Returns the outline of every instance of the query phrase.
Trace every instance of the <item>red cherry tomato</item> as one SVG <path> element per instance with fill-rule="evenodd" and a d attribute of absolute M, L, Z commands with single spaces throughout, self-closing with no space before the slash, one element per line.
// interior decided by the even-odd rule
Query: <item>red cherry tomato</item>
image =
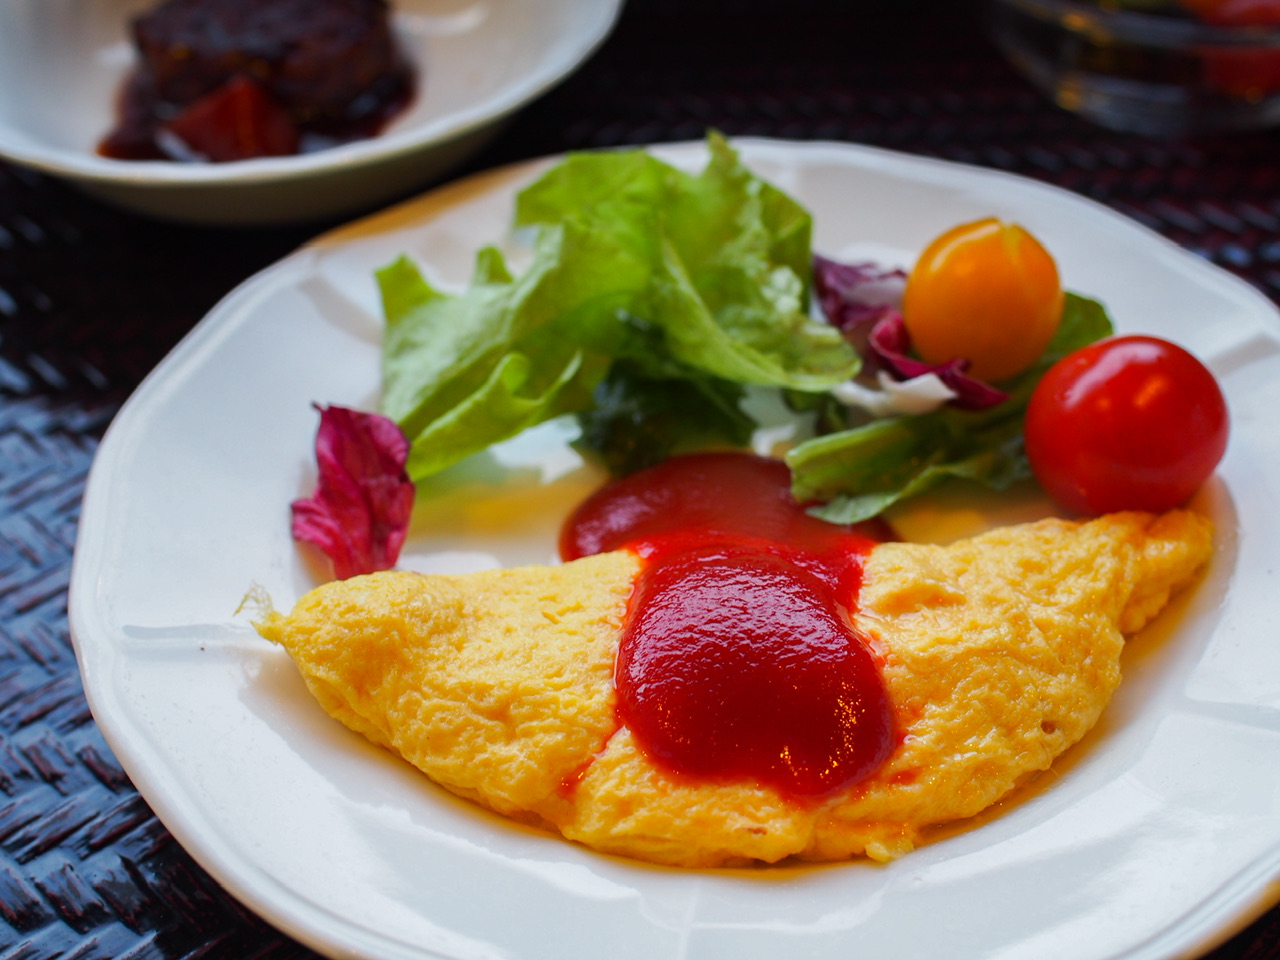
<path fill-rule="evenodd" d="M 1213 375 L 1201 362 L 1177 345 L 1149 336 L 1122 336 L 1099 341 L 1068 355 L 1048 370 L 1030 398 L 1025 421 L 1026 450 L 1036 478 L 1054 499 L 1071 510 L 1091 514 L 1131 509 L 1158 512 L 1180 505 L 1210 476 L 1225 451 L 1229 429 L 1225 399 Z"/>
<path fill-rule="evenodd" d="M 162 128 L 182 141 L 189 149 L 213 162 L 226 162 L 260 157 L 289 155 L 298 152 L 299 133 L 286 111 L 274 102 L 260 84 L 246 77 L 236 76 L 186 108 Z"/>
<path fill-rule="evenodd" d="M 1204 58 L 1204 74 L 1206 82 L 1212 89 L 1231 97 L 1255 101 L 1280 89 L 1280 53 L 1274 50 L 1256 49 L 1225 50 L 1206 51 Z"/>
<path fill-rule="evenodd" d="M 1182 5 L 1198 18 L 1210 24 L 1221 26 L 1271 26 L 1280 24 L 1280 0 L 1182 0 Z"/>
<path fill-rule="evenodd" d="M 1269 47 L 1209 45 L 1202 52 L 1205 81 L 1210 88 L 1228 96 L 1248 100 L 1257 100 L 1280 89 L 1280 53 Z M 1182 0 L 1182 5 L 1203 22 L 1216 27 L 1239 28 L 1265 28 L 1280 25 L 1280 0 Z"/>

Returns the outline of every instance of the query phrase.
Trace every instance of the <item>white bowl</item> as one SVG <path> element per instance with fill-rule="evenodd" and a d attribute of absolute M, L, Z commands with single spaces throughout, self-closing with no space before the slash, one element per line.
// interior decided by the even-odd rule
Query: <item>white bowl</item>
<path fill-rule="evenodd" d="M 419 73 L 415 101 L 377 137 L 314 153 L 219 164 L 111 160 L 97 155 L 96 145 L 114 123 L 117 91 L 136 59 L 127 35 L 130 17 L 156 4 L 157 0 L 0 0 L 0 156 L 67 180 L 104 200 L 164 219 L 217 224 L 268 224 L 328 218 L 364 209 L 403 194 L 439 177 L 486 143 L 506 117 L 579 66 L 612 29 L 623 0 L 394 0 L 396 31 Z"/>

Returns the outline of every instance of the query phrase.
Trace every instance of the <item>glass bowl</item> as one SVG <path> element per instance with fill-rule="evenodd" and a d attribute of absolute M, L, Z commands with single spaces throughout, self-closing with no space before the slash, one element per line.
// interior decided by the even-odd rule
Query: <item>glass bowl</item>
<path fill-rule="evenodd" d="M 987 25 L 993 40 L 1018 70 L 1061 106 L 1108 127 L 1155 136 L 1185 136 L 1257 129 L 1280 123 L 1280 25 L 1231 26 L 1205 23 L 1195 18 L 1176 0 L 986 0 Z"/>

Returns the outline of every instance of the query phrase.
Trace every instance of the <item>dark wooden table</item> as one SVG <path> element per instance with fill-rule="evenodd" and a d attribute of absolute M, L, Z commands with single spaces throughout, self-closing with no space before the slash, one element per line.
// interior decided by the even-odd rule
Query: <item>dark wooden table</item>
<path fill-rule="evenodd" d="M 195 228 L 152 222 L 103 205 L 47 177 L 0 163 L 0 960 L 309 957 L 312 953 L 273 930 L 219 888 L 170 837 L 113 759 L 86 706 L 68 634 L 66 592 L 83 484 L 99 438 L 121 403 L 187 330 L 226 292 L 330 224 L 246 231 Z M 1129 215 L 1280 299 L 1280 131 L 1201 141 L 1157 141 L 1097 128 L 1048 104 L 1006 66 L 983 37 L 973 10 L 962 0 L 899 0 L 878 4 L 846 0 L 631 0 L 613 36 L 579 72 L 531 106 L 463 172 L 568 149 L 699 139 L 710 126 L 729 134 L 863 143 L 1017 172 L 1087 195 Z M 1207 955 L 1215 960 L 1280 959 L 1279 907 Z"/>

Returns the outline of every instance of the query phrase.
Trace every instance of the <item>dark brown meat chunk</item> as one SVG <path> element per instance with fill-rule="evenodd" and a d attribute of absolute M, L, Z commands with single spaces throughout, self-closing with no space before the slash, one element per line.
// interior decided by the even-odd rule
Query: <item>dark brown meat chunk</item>
<path fill-rule="evenodd" d="M 235 75 L 254 77 L 299 125 L 354 119 L 378 106 L 381 89 L 398 81 L 404 73 L 390 29 L 386 0 L 168 0 L 133 22 L 135 41 L 143 61 L 143 71 L 157 100 L 175 107 L 185 106 L 215 90 Z"/>

